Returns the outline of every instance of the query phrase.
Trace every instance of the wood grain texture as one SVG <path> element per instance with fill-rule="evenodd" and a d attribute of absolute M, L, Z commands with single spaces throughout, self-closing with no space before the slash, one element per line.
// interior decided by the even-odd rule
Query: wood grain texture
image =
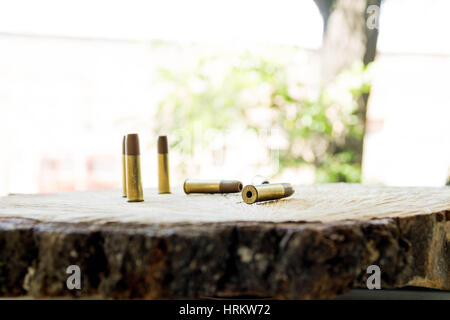
<path fill-rule="evenodd" d="M 244 204 L 239 194 L 214 195 L 196 194 L 186 195 L 178 188 L 171 194 L 158 194 L 156 190 L 144 190 L 144 203 L 126 203 L 119 190 L 52 194 L 48 195 L 14 195 L 0 199 L 0 295 L 65 296 L 99 296 L 117 298 L 178 298 L 248 296 L 283 298 L 329 298 L 365 285 L 367 266 L 378 264 L 382 271 L 382 287 L 387 288 L 410 285 L 450 290 L 450 188 L 401 188 L 344 184 L 297 186 L 293 197 L 277 201 L 250 205 Z M 66 267 L 73 264 L 80 265 L 83 274 L 81 290 L 71 291 L 66 288 Z"/>

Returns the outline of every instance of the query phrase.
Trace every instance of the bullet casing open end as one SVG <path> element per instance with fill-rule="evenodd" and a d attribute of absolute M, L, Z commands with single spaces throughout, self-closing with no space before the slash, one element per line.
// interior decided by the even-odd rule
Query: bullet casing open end
<path fill-rule="evenodd" d="M 249 185 L 248 185 L 243 188 L 242 193 L 242 198 L 246 204 L 252 204 L 256 202 L 271 200 L 275 200 L 285 198 L 291 196 L 295 191 L 291 185 L 287 183 L 280 183 L 276 184 Z"/>
<path fill-rule="evenodd" d="M 186 179 L 183 185 L 183 188 L 186 194 L 195 193 L 234 193 L 241 192 L 243 187 L 242 181 L 234 180 L 202 180 Z"/>
<path fill-rule="evenodd" d="M 243 188 L 242 195 L 243 200 L 248 204 L 251 204 L 257 202 L 258 198 L 258 192 L 254 185 L 248 185 Z"/>

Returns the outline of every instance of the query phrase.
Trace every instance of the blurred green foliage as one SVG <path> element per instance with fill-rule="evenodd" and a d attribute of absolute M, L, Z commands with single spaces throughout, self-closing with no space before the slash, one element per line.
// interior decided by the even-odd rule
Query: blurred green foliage
<path fill-rule="evenodd" d="M 254 130 L 258 135 L 276 128 L 281 133 L 284 143 L 276 148 L 279 156 L 279 171 L 304 164 L 314 165 L 316 174 L 316 182 L 361 182 L 361 165 L 362 141 L 364 133 L 364 118 L 359 112 L 358 102 L 370 89 L 366 67 L 358 65 L 340 75 L 333 83 L 319 87 L 311 87 L 289 80 L 289 65 L 250 54 L 244 54 L 232 63 L 221 65 L 219 57 L 202 58 L 192 70 L 171 70 L 167 68 L 160 70 L 160 79 L 168 86 L 168 94 L 158 106 L 156 132 L 171 132 L 172 147 L 176 147 L 182 154 L 192 154 L 194 143 L 185 143 L 195 136 L 195 143 L 207 148 L 214 140 L 210 132 L 224 132 L 237 127 Z M 255 115 L 263 115 L 262 120 Z"/>

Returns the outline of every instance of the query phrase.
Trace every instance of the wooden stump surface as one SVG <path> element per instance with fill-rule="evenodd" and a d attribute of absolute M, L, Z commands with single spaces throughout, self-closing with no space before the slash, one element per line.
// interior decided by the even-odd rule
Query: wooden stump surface
<path fill-rule="evenodd" d="M 330 298 L 366 284 L 368 265 L 377 265 L 381 268 L 382 287 L 419 286 L 450 290 L 450 188 L 415 188 L 368 186 L 353 184 L 330 184 L 309 186 L 296 186 L 294 195 L 287 199 L 250 205 L 245 204 L 239 194 L 184 194 L 181 188 L 168 195 L 160 195 L 153 189 L 144 190 L 145 203 L 127 203 L 118 190 L 62 193 L 43 195 L 12 195 L 0 199 L 0 295 L 67 296 L 79 297 L 96 295 L 111 298 L 181 298 L 247 296 L 279 298 Z M 82 272 L 82 289 L 70 291 L 66 286 L 66 268 L 70 265 L 79 265 Z"/>

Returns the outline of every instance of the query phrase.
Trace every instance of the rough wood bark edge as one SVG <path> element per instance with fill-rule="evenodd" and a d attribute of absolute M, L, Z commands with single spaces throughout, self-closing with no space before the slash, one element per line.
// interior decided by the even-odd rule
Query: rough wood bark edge
<path fill-rule="evenodd" d="M 249 222 L 143 226 L 120 224 L 93 226 L 80 223 L 43 223 L 28 219 L 0 218 L 0 296 L 30 295 L 36 297 L 70 296 L 79 297 L 97 295 L 107 298 L 181 298 L 249 296 L 300 299 L 331 298 L 357 287 L 365 286 L 367 266 L 374 264 L 379 265 L 382 272 L 382 289 L 410 285 L 450 290 L 450 210 L 429 214 L 402 218 L 376 219 L 365 222 L 346 221 L 332 224 L 312 223 L 273 223 Z M 71 290 L 66 289 L 66 267 L 75 264 L 82 269 L 82 290 Z"/>

